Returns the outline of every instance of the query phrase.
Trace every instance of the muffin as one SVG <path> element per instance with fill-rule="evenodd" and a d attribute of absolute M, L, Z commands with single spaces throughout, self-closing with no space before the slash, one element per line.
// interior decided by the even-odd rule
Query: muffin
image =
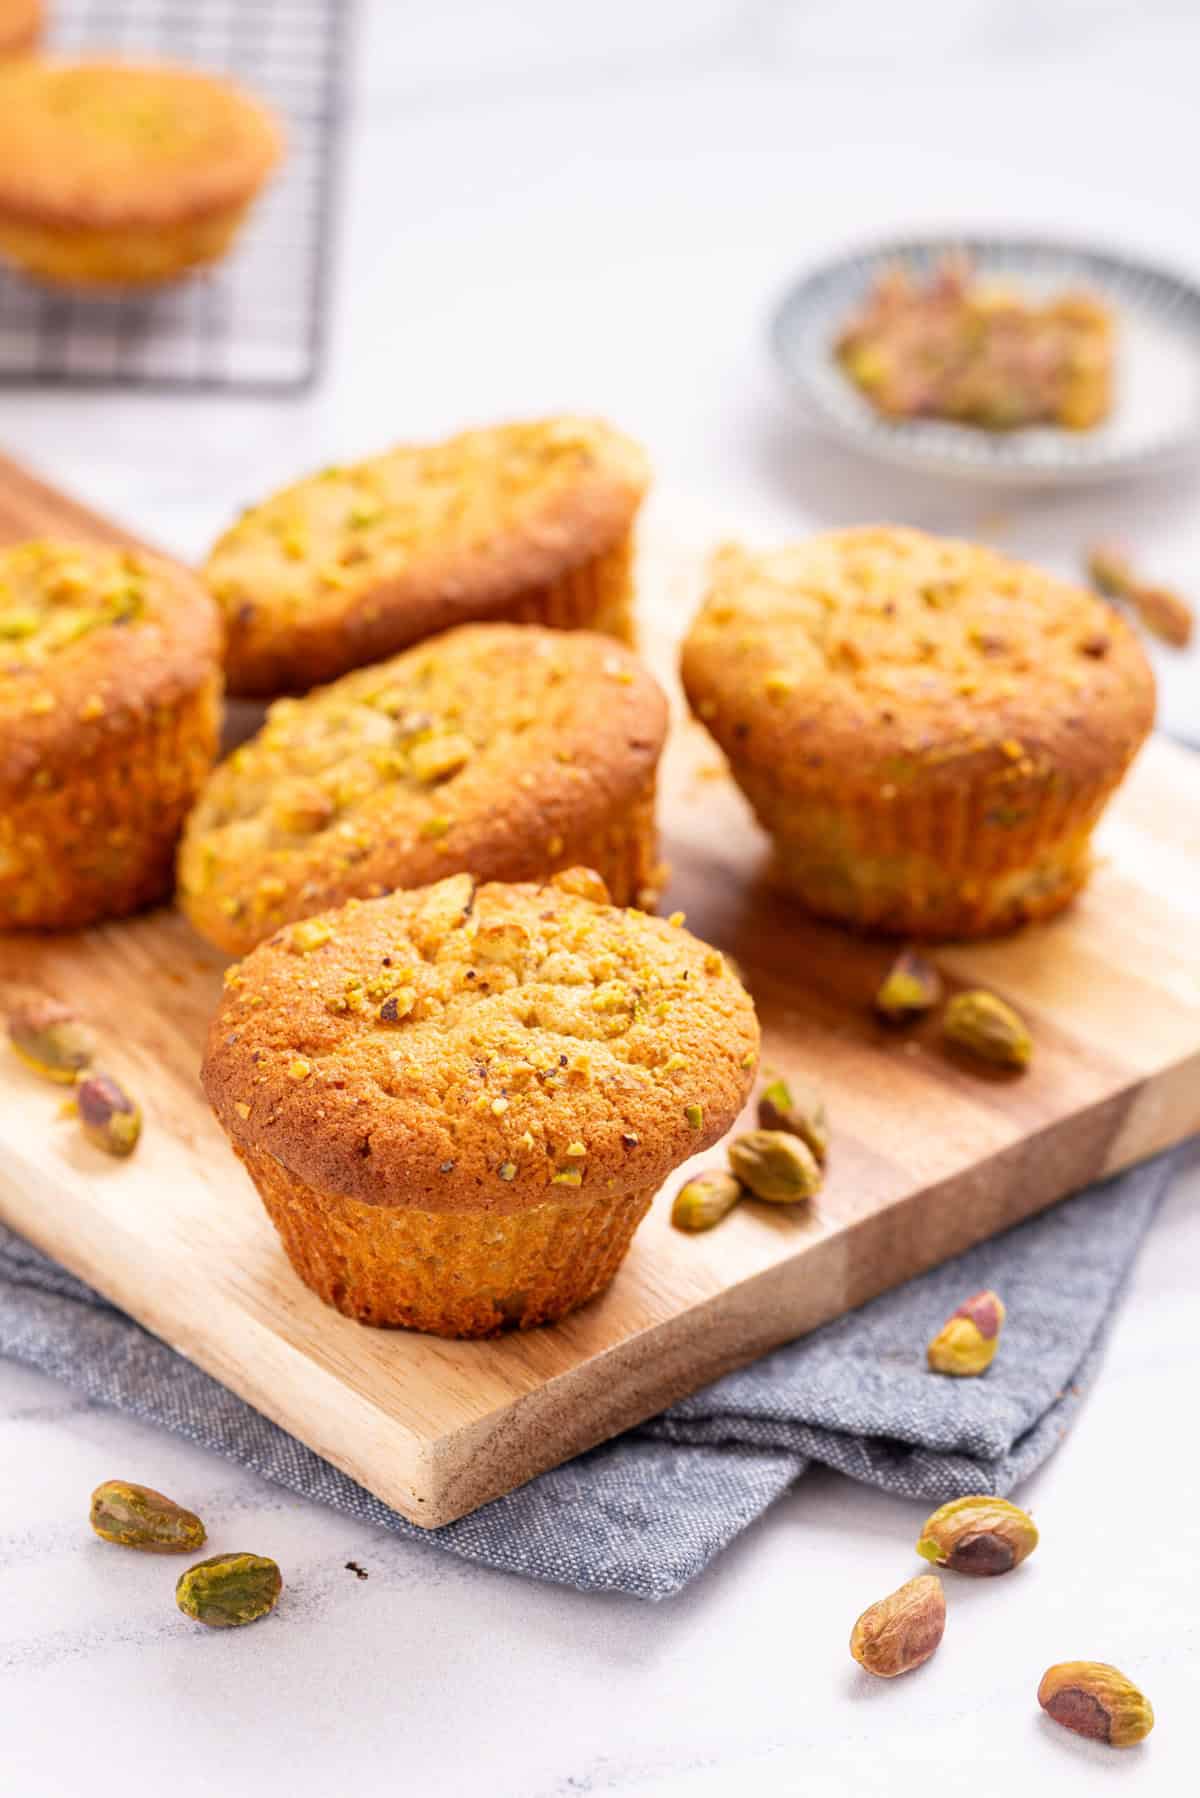
<path fill-rule="evenodd" d="M 233 969 L 209 1036 L 202 1081 L 217 1116 L 250 1174 L 297 1273 L 325 1302 L 364 1322 L 455 1336 L 482 1336 L 553 1321 L 609 1284 L 658 1186 L 677 1165 L 717 1141 L 740 1112 L 753 1078 L 759 1035 L 751 1001 L 718 954 L 674 924 L 603 903 L 594 873 L 575 869 L 544 885 L 482 884 L 461 873 L 429 887 L 347 906 L 280 932 Z"/>
<path fill-rule="evenodd" d="M 349 467 L 334 467 L 286 489 L 250 510 L 215 545 L 204 572 L 227 620 L 227 683 L 234 694 L 261 696 L 300 691 L 396 652 L 432 634 L 471 620 L 512 620 L 631 636 L 631 531 L 648 479 L 647 463 L 636 445 L 599 421 L 566 417 L 465 432 L 438 445 L 400 447 Z"/>
<path fill-rule="evenodd" d="M 710 592 L 683 648 L 683 679 L 690 703 L 729 758 L 731 770 L 775 843 L 780 882 L 817 914 L 857 927 L 916 937 L 967 937 L 991 934 L 1057 912 L 1088 877 L 1092 829 L 1154 721 L 1154 682 L 1146 659 L 1129 626 L 1096 596 L 985 548 L 904 529 L 877 527 L 830 532 L 795 548 L 758 556 L 729 548 L 717 557 Z"/>
<path fill-rule="evenodd" d="M 76 287 L 149 284 L 167 281 L 218 260 L 281 155 L 281 131 L 265 108 L 225 81 L 169 65 L 27 59 L 0 67 L 0 254 L 39 280 Z"/>
<path fill-rule="evenodd" d="M 519 625 L 469 624 L 299 699 L 276 701 L 259 736 L 241 747 L 212 775 L 189 821 L 180 856 L 180 902 L 198 931 L 229 952 L 243 953 L 283 924 L 346 901 L 427 884 L 461 869 L 485 879 L 533 880 L 580 861 L 598 869 L 617 903 L 653 904 L 658 880 L 654 812 L 656 767 L 666 733 L 667 704 L 657 683 L 630 653 L 606 638 Z"/>
<path fill-rule="evenodd" d="M 0 58 L 22 54 L 33 48 L 40 37 L 43 23 L 43 8 L 40 0 L 0 0 Z"/>
<path fill-rule="evenodd" d="M 85 543 L 33 542 L 0 551 L 0 927 L 70 928 L 130 912 L 168 893 L 178 832 L 216 753 L 220 699 L 220 619 L 203 588 L 179 568 L 138 551 Z"/>

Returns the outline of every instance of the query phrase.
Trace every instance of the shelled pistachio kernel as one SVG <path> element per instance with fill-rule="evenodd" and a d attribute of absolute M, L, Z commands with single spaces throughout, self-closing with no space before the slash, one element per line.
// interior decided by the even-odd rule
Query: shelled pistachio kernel
<path fill-rule="evenodd" d="M 812 1152 L 818 1163 L 824 1166 L 827 1159 L 830 1134 L 826 1109 L 822 1099 L 815 1089 L 776 1077 L 769 1081 L 759 1098 L 757 1110 L 759 1126 L 770 1131 L 780 1131 L 797 1136 Z"/>
<path fill-rule="evenodd" d="M 888 1023 L 899 1025 L 914 1022 L 933 1008 L 940 1000 L 942 993 L 942 980 L 936 968 L 912 949 L 906 949 L 895 959 L 876 994 L 874 1004 L 877 1014 Z"/>
<path fill-rule="evenodd" d="M 1051 1718 L 1064 1727 L 1087 1738 L 1116 1747 L 1129 1747 L 1143 1740 L 1153 1728 L 1155 1719 L 1152 1705 L 1132 1682 L 1110 1663 L 1077 1661 L 1056 1664 L 1047 1670 L 1038 1687 L 1038 1702 Z"/>
<path fill-rule="evenodd" d="M 986 991 L 976 990 L 957 994 L 947 1004 L 943 1018 L 943 1032 L 947 1042 L 995 1066 L 1012 1069 L 1025 1069 L 1031 1060 L 1034 1045 L 1029 1030 L 1017 1012 L 1003 1000 Z"/>
<path fill-rule="evenodd" d="M 1000 1497 L 972 1494 L 949 1502 L 931 1514 L 922 1528 L 916 1547 L 917 1553 L 930 1562 L 971 1576 L 990 1577 L 1010 1572 L 1032 1553 L 1039 1541 L 1038 1529 L 1026 1512 Z"/>
<path fill-rule="evenodd" d="M 856 1621 L 850 1637 L 850 1654 L 865 1670 L 878 1677 L 892 1678 L 917 1668 L 930 1658 L 940 1644 L 945 1629 L 946 1607 L 942 1582 L 935 1574 L 915 1577 L 886 1598 L 870 1606 Z"/>
<path fill-rule="evenodd" d="M 752 1196 L 771 1202 L 791 1203 L 812 1198 L 820 1188 L 822 1178 L 820 1166 L 809 1147 L 797 1137 L 785 1132 L 756 1129 L 735 1138 L 728 1147 L 728 1159 L 733 1173 Z"/>
<path fill-rule="evenodd" d="M 96 1043 L 92 1032 L 69 1007 L 50 997 L 34 996 L 18 1002 L 9 1016 L 8 1031 L 11 1046 L 20 1059 L 43 1078 L 62 1084 L 74 1084 L 80 1073 L 90 1065 L 95 1055 Z"/>
<path fill-rule="evenodd" d="M 742 1196 L 742 1185 L 733 1175 L 722 1170 L 712 1170 L 696 1175 L 681 1187 L 673 1204 L 671 1222 L 675 1228 L 689 1232 L 698 1232 L 712 1228 L 730 1212 Z"/>
<path fill-rule="evenodd" d="M 139 1106 L 110 1075 L 98 1072 L 87 1074 L 80 1080 L 75 1092 L 75 1105 L 82 1129 L 89 1141 L 111 1155 L 125 1157 L 132 1153 L 140 1137 L 142 1119 Z"/>
<path fill-rule="evenodd" d="M 176 1604 L 186 1615 L 210 1627 L 237 1627 L 257 1620 L 273 1610 L 283 1587 L 279 1566 L 269 1558 L 243 1552 L 218 1555 L 197 1563 L 182 1574 L 176 1586 Z"/>
<path fill-rule="evenodd" d="M 961 1304 L 927 1346 L 927 1362 L 932 1371 L 953 1376 L 966 1377 L 980 1375 L 989 1367 L 996 1353 L 1007 1310 L 998 1294 L 988 1289 L 975 1294 Z"/>
<path fill-rule="evenodd" d="M 166 1553 L 193 1552 L 205 1544 L 206 1529 L 200 1518 L 154 1489 L 130 1482 L 111 1479 L 98 1486 L 92 1494 L 90 1510 L 91 1528 L 105 1541 L 145 1552 Z"/>

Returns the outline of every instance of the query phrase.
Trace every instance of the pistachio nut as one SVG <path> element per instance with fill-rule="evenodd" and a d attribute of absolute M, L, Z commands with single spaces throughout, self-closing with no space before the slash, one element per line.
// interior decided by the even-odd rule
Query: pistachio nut
<path fill-rule="evenodd" d="M 947 1004 L 943 1017 L 943 1033 L 948 1043 L 996 1066 L 1011 1069 L 1024 1069 L 1030 1062 L 1034 1045 L 1029 1030 L 1017 1012 L 1004 1001 L 986 991 L 972 990 L 955 995 Z"/>
<path fill-rule="evenodd" d="M 917 1553 L 930 1562 L 969 1575 L 985 1577 L 1009 1573 L 1035 1550 L 1039 1540 L 1037 1528 L 1027 1513 L 999 1496 L 974 1495 L 952 1500 L 938 1509 L 925 1522 L 916 1545 Z"/>
<path fill-rule="evenodd" d="M 1139 621 L 1153 635 L 1175 648 L 1186 648 L 1191 640 L 1194 627 L 1194 610 L 1183 596 L 1171 589 L 1138 584 L 1133 590 L 1132 598 Z"/>
<path fill-rule="evenodd" d="M 820 1167 L 810 1148 L 797 1137 L 782 1131 L 755 1129 L 736 1138 L 729 1144 L 728 1157 L 733 1174 L 754 1197 L 772 1202 L 789 1203 L 809 1199 L 819 1191 L 822 1178 Z"/>
<path fill-rule="evenodd" d="M 1126 597 L 1132 589 L 1134 577 L 1129 557 L 1119 544 L 1099 542 L 1088 547 L 1085 559 L 1088 578 L 1097 591 L 1109 598 Z"/>
<path fill-rule="evenodd" d="M 170 1553 L 193 1552 L 205 1544 L 206 1529 L 200 1518 L 154 1489 L 130 1482 L 109 1479 L 98 1486 L 92 1494 L 90 1512 L 91 1528 L 106 1541 L 147 1552 Z"/>
<path fill-rule="evenodd" d="M 1038 1702 L 1054 1721 L 1082 1736 L 1116 1747 L 1132 1746 L 1149 1735 L 1155 1723 L 1153 1708 L 1140 1690 L 1117 1669 L 1108 1663 L 1078 1661 L 1055 1664 L 1045 1672 L 1038 1689 Z"/>
<path fill-rule="evenodd" d="M 586 866 L 574 866 L 560 871 L 551 876 L 548 884 L 559 890 L 590 900 L 597 904 L 608 905 L 612 902 L 609 888 L 600 874 Z"/>
<path fill-rule="evenodd" d="M 935 1575 L 919 1575 L 890 1595 L 869 1607 L 856 1621 L 850 1637 L 850 1654 L 866 1671 L 878 1677 L 892 1678 L 916 1668 L 929 1659 L 940 1644 L 945 1629 L 946 1607 L 942 1581 Z"/>
<path fill-rule="evenodd" d="M 942 993 L 942 980 L 936 968 L 912 949 L 905 949 L 894 961 L 877 991 L 874 1002 L 875 1010 L 886 1023 L 901 1025 L 913 1022 L 931 1010 L 940 1000 Z"/>
<path fill-rule="evenodd" d="M 1006 1312 L 1003 1302 L 994 1291 L 984 1290 L 974 1295 L 959 1306 L 928 1345 L 927 1358 L 930 1369 L 938 1373 L 963 1377 L 979 1375 L 989 1367 L 996 1353 Z"/>
<path fill-rule="evenodd" d="M 88 1074 L 79 1081 L 75 1096 L 77 1113 L 84 1133 L 93 1144 L 113 1156 L 124 1157 L 133 1153 L 141 1132 L 141 1112 L 137 1104 L 111 1076 L 98 1072 Z"/>
<path fill-rule="evenodd" d="M 96 1048 L 93 1032 L 67 1006 L 48 996 L 33 996 L 19 1002 L 9 1016 L 8 1031 L 12 1048 L 25 1063 L 44 1078 L 62 1084 L 74 1084 L 81 1071 L 91 1064 Z"/>
<path fill-rule="evenodd" d="M 829 1140 L 829 1126 L 824 1102 L 815 1089 L 776 1077 L 766 1085 L 758 1101 L 758 1121 L 761 1127 L 770 1131 L 781 1131 L 795 1135 L 806 1144 L 822 1167 L 827 1159 Z"/>
<path fill-rule="evenodd" d="M 742 1196 L 742 1186 L 733 1175 L 722 1170 L 699 1173 L 681 1187 L 673 1204 L 671 1222 L 676 1229 L 693 1232 L 711 1229 L 728 1214 Z"/>
<path fill-rule="evenodd" d="M 283 1587 L 279 1566 L 268 1557 L 242 1552 L 217 1555 L 196 1564 L 182 1574 L 176 1586 L 176 1604 L 186 1615 L 210 1627 L 237 1627 L 257 1620 L 273 1610 Z"/>

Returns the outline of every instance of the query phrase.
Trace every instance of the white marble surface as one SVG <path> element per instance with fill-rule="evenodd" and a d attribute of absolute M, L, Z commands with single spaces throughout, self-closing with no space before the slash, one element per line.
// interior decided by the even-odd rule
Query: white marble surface
<path fill-rule="evenodd" d="M 868 1682 L 849 1662 L 844 1641 L 859 1609 L 911 1575 L 920 1508 L 811 1475 L 683 1597 L 660 1607 L 576 1595 L 488 1573 L 295 1502 L 230 1465 L 131 1421 L 86 1406 L 41 1376 L 0 1364 L 0 1789 L 16 1798 L 102 1798 L 121 1792 L 309 1794 L 394 1792 L 505 1798 L 950 1791 L 1089 1794 L 1127 1780 L 1166 1794 L 1194 1788 L 1194 1716 L 1200 1703 L 1200 1467 L 1195 1446 L 1195 1289 L 1200 1276 L 1200 1170 L 1171 1197 L 1142 1258 L 1102 1376 L 1070 1441 L 1024 1492 L 1044 1531 L 1044 1548 L 1011 1582 L 955 1586 L 945 1648 L 923 1672 L 895 1685 Z M 562 0 L 447 0 L 422 9 L 376 0 L 365 7 L 340 231 L 332 360 L 320 392 L 296 404 L 61 395 L 0 397 L 0 441 L 181 552 L 198 551 L 238 501 L 308 464 L 467 421 L 564 406 L 604 410 L 647 441 L 660 471 L 660 509 L 687 495 L 713 528 L 768 535 L 881 516 L 987 533 L 1066 568 L 1097 526 L 1122 528 L 1151 548 L 1160 574 L 1186 581 L 1200 565 L 1200 487 L 1193 475 L 1143 489 L 1007 499 L 901 479 L 803 441 L 776 390 L 761 346 L 763 313 L 794 269 L 850 239 L 926 222 L 1024 225 L 1116 240 L 1200 269 L 1195 223 L 1197 12 L 1181 0 L 811 0 L 614 0 L 586 6 Z M 91 1486 L 116 1472 L 167 1488 L 202 1509 L 215 1535 L 277 1555 L 289 1584 L 276 1619 L 235 1635 L 201 1635 L 170 1606 L 171 1569 L 104 1549 L 81 1521 Z M 1111 1658 L 1145 1681 L 1161 1721 L 1146 1748 L 1122 1757 L 1079 1742 L 1041 1720 L 1033 1696 L 1045 1664 L 1073 1657 Z M 1172 716 L 1190 717 L 1182 668 L 1166 669 Z"/>

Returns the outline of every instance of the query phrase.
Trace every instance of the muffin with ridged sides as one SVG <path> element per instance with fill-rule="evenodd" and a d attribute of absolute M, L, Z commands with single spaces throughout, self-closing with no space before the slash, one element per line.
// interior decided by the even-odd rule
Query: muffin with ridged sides
<path fill-rule="evenodd" d="M 219 618 L 205 590 L 180 568 L 143 552 L 92 543 L 30 542 L 0 552 L 0 928 L 64 928 L 124 914 L 165 896 L 172 883 L 174 854 L 182 822 L 216 756 L 221 691 Z"/>
<path fill-rule="evenodd" d="M 297 700 L 276 701 L 261 732 L 214 771 L 189 821 L 180 854 L 180 902 L 197 929 L 227 951 L 241 954 L 281 925 L 347 900 L 425 884 L 462 869 L 485 879 L 525 880 L 580 862 L 597 869 L 618 904 L 653 905 L 661 877 L 655 834 L 655 773 L 668 723 L 663 691 L 634 656 L 607 638 L 530 626 L 482 624 L 462 627 Z"/>
<path fill-rule="evenodd" d="M 41 35 L 44 22 L 42 0 L 0 0 L 0 58 L 25 54 L 34 47 Z"/>
<path fill-rule="evenodd" d="M 172 280 L 221 258 L 283 152 L 280 127 L 265 107 L 223 79 L 171 65 L 18 58 L 0 68 L 0 254 L 36 279 L 70 287 L 143 286 Z"/>
<path fill-rule="evenodd" d="M 454 1336 L 483 1336 L 551 1321 L 593 1297 L 611 1281 L 657 1188 L 677 1165 L 717 1141 L 736 1119 L 752 1085 L 759 1035 L 751 1001 L 720 955 L 674 923 L 610 906 L 593 872 L 574 869 L 543 885 L 478 884 L 468 875 L 330 912 L 280 932 L 232 969 L 209 1039 L 202 1080 L 215 1112 L 257 1187 L 297 1274 L 326 1302 L 360 1321 Z"/>
<path fill-rule="evenodd" d="M 931 939 L 994 934 L 1058 911 L 1080 890 L 1090 870 L 1092 829 L 1153 724 L 1154 676 L 1131 629 L 1094 594 L 979 546 L 894 527 L 832 531 L 796 548 L 756 556 L 732 547 L 718 554 L 708 595 L 683 647 L 683 677 L 690 704 L 729 758 L 730 768 L 775 844 L 780 882 L 815 913 L 860 928 Z"/>
<path fill-rule="evenodd" d="M 639 446 L 599 420 L 566 416 L 464 432 L 438 444 L 404 445 L 352 465 L 327 468 L 252 507 L 223 535 L 209 556 L 205 573 L 227 623 L 227 680 L 232 693 L 265 697 L 300 692 L 464 622 L 507 620 L 600 631 L 628 640 L 632 633 L 632 527 L 650 476 Z"/>

